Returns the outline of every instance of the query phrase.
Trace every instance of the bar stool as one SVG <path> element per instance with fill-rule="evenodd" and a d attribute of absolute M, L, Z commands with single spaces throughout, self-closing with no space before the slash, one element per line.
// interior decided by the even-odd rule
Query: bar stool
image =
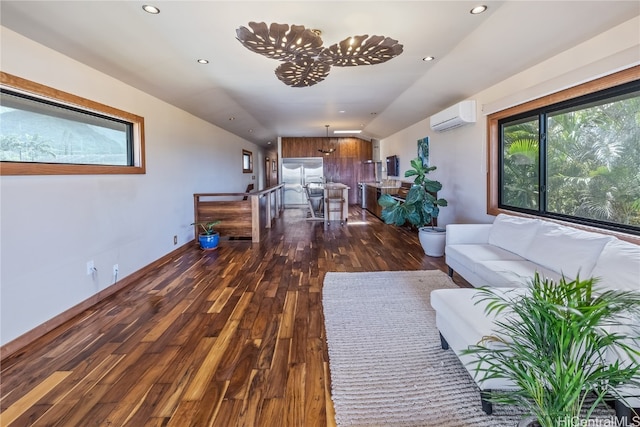
<path fill-rule="evenodd" d="M 326 204 L 325 211 L 325 221 L 327 225 L 330 225 L 331 219 L 337 214 L 340 220 L 341 225 L 344 225 L 344 218 L 343 213 L 345 201 L 342 188 L 330 188 L 329 186 L 326 190 L 325 203 Z"/>
<path fill-rule="evenodd" d="M 323 205 L 322 200 L 324 196 L 323 191 L 321 184 L 317 184 L 309 183 L 304 188 L 309 208 L 309 215 L 308 220 L 319 220 L 324 221 L 323 212 Z"/>

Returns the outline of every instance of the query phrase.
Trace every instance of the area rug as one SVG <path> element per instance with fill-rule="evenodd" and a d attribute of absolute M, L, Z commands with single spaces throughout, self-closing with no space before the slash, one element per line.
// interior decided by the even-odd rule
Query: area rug
<path fill-rule="evenodd" d="M 446 274 L 440 271 L 404 271 L 400 272 L 342 273 L 330 272 L 326 274 L 323 290 L 323 306 L 329 354 L 329 363 L 336 422 L 338 426 L 445 426 L 514 427 L 523 414 L 516 408 L 505 405 L 494 405 L 494 414 L 489 416 L 482 411 L 477 387 L 452 350 L 442 350 L 435 322 L 435 313 L 430 304 L 430 292 L 435 289 L 457 287 Z"/>

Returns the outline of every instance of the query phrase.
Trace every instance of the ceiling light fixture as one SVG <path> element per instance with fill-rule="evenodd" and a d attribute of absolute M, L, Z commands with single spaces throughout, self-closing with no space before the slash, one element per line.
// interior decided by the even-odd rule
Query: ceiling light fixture
<path fill-rule="evenodd" d="M 323 144 L 323 148 L 317 150 L 327 156 L 334 152 L 336 148 L 332 148 L 330 147 L 327 149 L 324 148 L 324 141 Z M 329 124 L 327 124 L 325 125 L 326 131 L 326 138 L 328 139 L 329 137 Z M 330 146 L 330 139 L 329 141 L 328 141 Z"/>
<path fill-rule="evenodd" d="M 198 59 L 197 62 L 201 64 L 208 64 L 209 62 L 208 60 L 204 59 Z"/>
<path fill-rule="evenodd" d="M 390 37 L 361 35 L 349 37 L 328 47 L 324 47 L 320 30 L 307 29 L 303 26 L 273 23 L 269 26 L 265 23 L 249 22 L 250 29 L 243 26 L 239 27 L 236 31 L 238 41 L 249 50 L 267 57 L 285 62 L 274 70 L 276 75 L 283 83 L 293 87 L 305 87 L 312 86 L 324 80 L 327 76 L 332 66 L 343 67 L 365 65 L 373 65 L 385 62 L 403 53 L 403 46 Z"/>
<path fill-rule="evenodd" d="M 362 130 L 334 130 L 333 133 L 336 134 L 358 134 L 362 132 Z"/>
<path fill-rule="evenodd" d="M 423 61 L 428 62 L 428 61 L 432 61 L 436 58 L 433 56 L 428 56 L 423 58 Z"/>
<path fill-rule="evenodd" d="M 475 15 L 476 14 L 480 14 L 486 11 L 488 7 L 485 5 L 478 5 L 470 10 L 470 13 Z"/>
<path fill-rule="evenodd" d="M 160 9 L 154 6 L 150 5 L 143 5 L 142 8 L 145 12 L 152 14 L 158 14 L 160 13 Z"/>

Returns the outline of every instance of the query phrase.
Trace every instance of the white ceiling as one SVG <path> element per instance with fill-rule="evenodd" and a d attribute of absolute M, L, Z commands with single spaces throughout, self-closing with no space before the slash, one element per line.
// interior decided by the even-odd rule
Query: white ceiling
<path fill-rule="evenodd" d="M 0 23 L 8 28 L 181 108 L 239 136 L 263 146 L 281 136 L 325 136 L 327 123 L 331 129 L 362 129 L 364 138 L 384 138 L 510 76 L 640 14 L 640 1 L 398 1 L 15 1 L 1 0 Z M 326 80 L 312 87 L 294 88 L 281 83 L 273 72 L 280 63 L 249 51 L 236 40 L 236 29 L 252 21 L 294 24 L 321 30 L 325 47 L 353 35 L 367 34 L 391 37 L 404 45 L 404 53 L 386 63 L 370 66 L 333 68 Z M 490 8 L 482 15 L 470 15 L 469 10 L 480 2 Z M 141 9 L 144 3 L 157 6 L 162 12 L 152 16 Z M 199 57 L 211 60 L 206 66 L 196 63 Z M 421 61 L 428 54 L 437 58 L 431 62 Z"/>

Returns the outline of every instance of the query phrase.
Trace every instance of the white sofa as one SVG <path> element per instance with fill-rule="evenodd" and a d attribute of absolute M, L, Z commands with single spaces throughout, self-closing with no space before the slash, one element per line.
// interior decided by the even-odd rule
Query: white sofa
<path fill-rule="evenodd" d="M 563 275 L 569 279 L 595 277 L 599 279 L 599 286 L 615 289 L 640 290 L 640 246 L 606 235 L 580 230 L 543 220 L 499 214 L 492 224 L 451 224 L 447 226 L 445 255 L 450 275 L 455 271 L 475 287 L 487 286 L 505 288 L 498 291 L 518 292 L 517 288 L 525 288 L 536 272 L 557 282 Z M 510 389 L 512 385 L 496 379 L 484 381 L 476 379 L 474 367 L 469 357 L 461 355 L 462 350 L 492 334 L 494 329 L 493 319 L 485 315 L 485 306 L 477 303 L 476 290 L 472 288 L 435 290 L 431 295 L 431 303 L 436 312 L 436 322 L 441 335 L 443 349 L 452 348 L 480 388 L 482 398 L 486 391 L 493 389 Z M 634 408 L 640 407 L 640 390 L 625 388 L 623 392 L 629 405 Z M 618 416 L 629 415 L 629 407 L 618 402 Z M 482 403 L 484 411 L 491 414 L 491 405 L 483 398 Z"/>
<path fill-rule="evenodd" d="M 511 287 L 526 286 L 536 271 L 543 276 L 557 281 L 563 275 L 574 280 L 578 274 L 584 278 L 594 276 L 600 277 L 600 286 L 640 290 L 640 247 L 611 236 L 581 230 L 538 219 L 518 217 L 499 214 L 493 224 L 451 224 L 447 226 L 445 256 L 451 275 L 453 269 L 474 286 Z"/>

